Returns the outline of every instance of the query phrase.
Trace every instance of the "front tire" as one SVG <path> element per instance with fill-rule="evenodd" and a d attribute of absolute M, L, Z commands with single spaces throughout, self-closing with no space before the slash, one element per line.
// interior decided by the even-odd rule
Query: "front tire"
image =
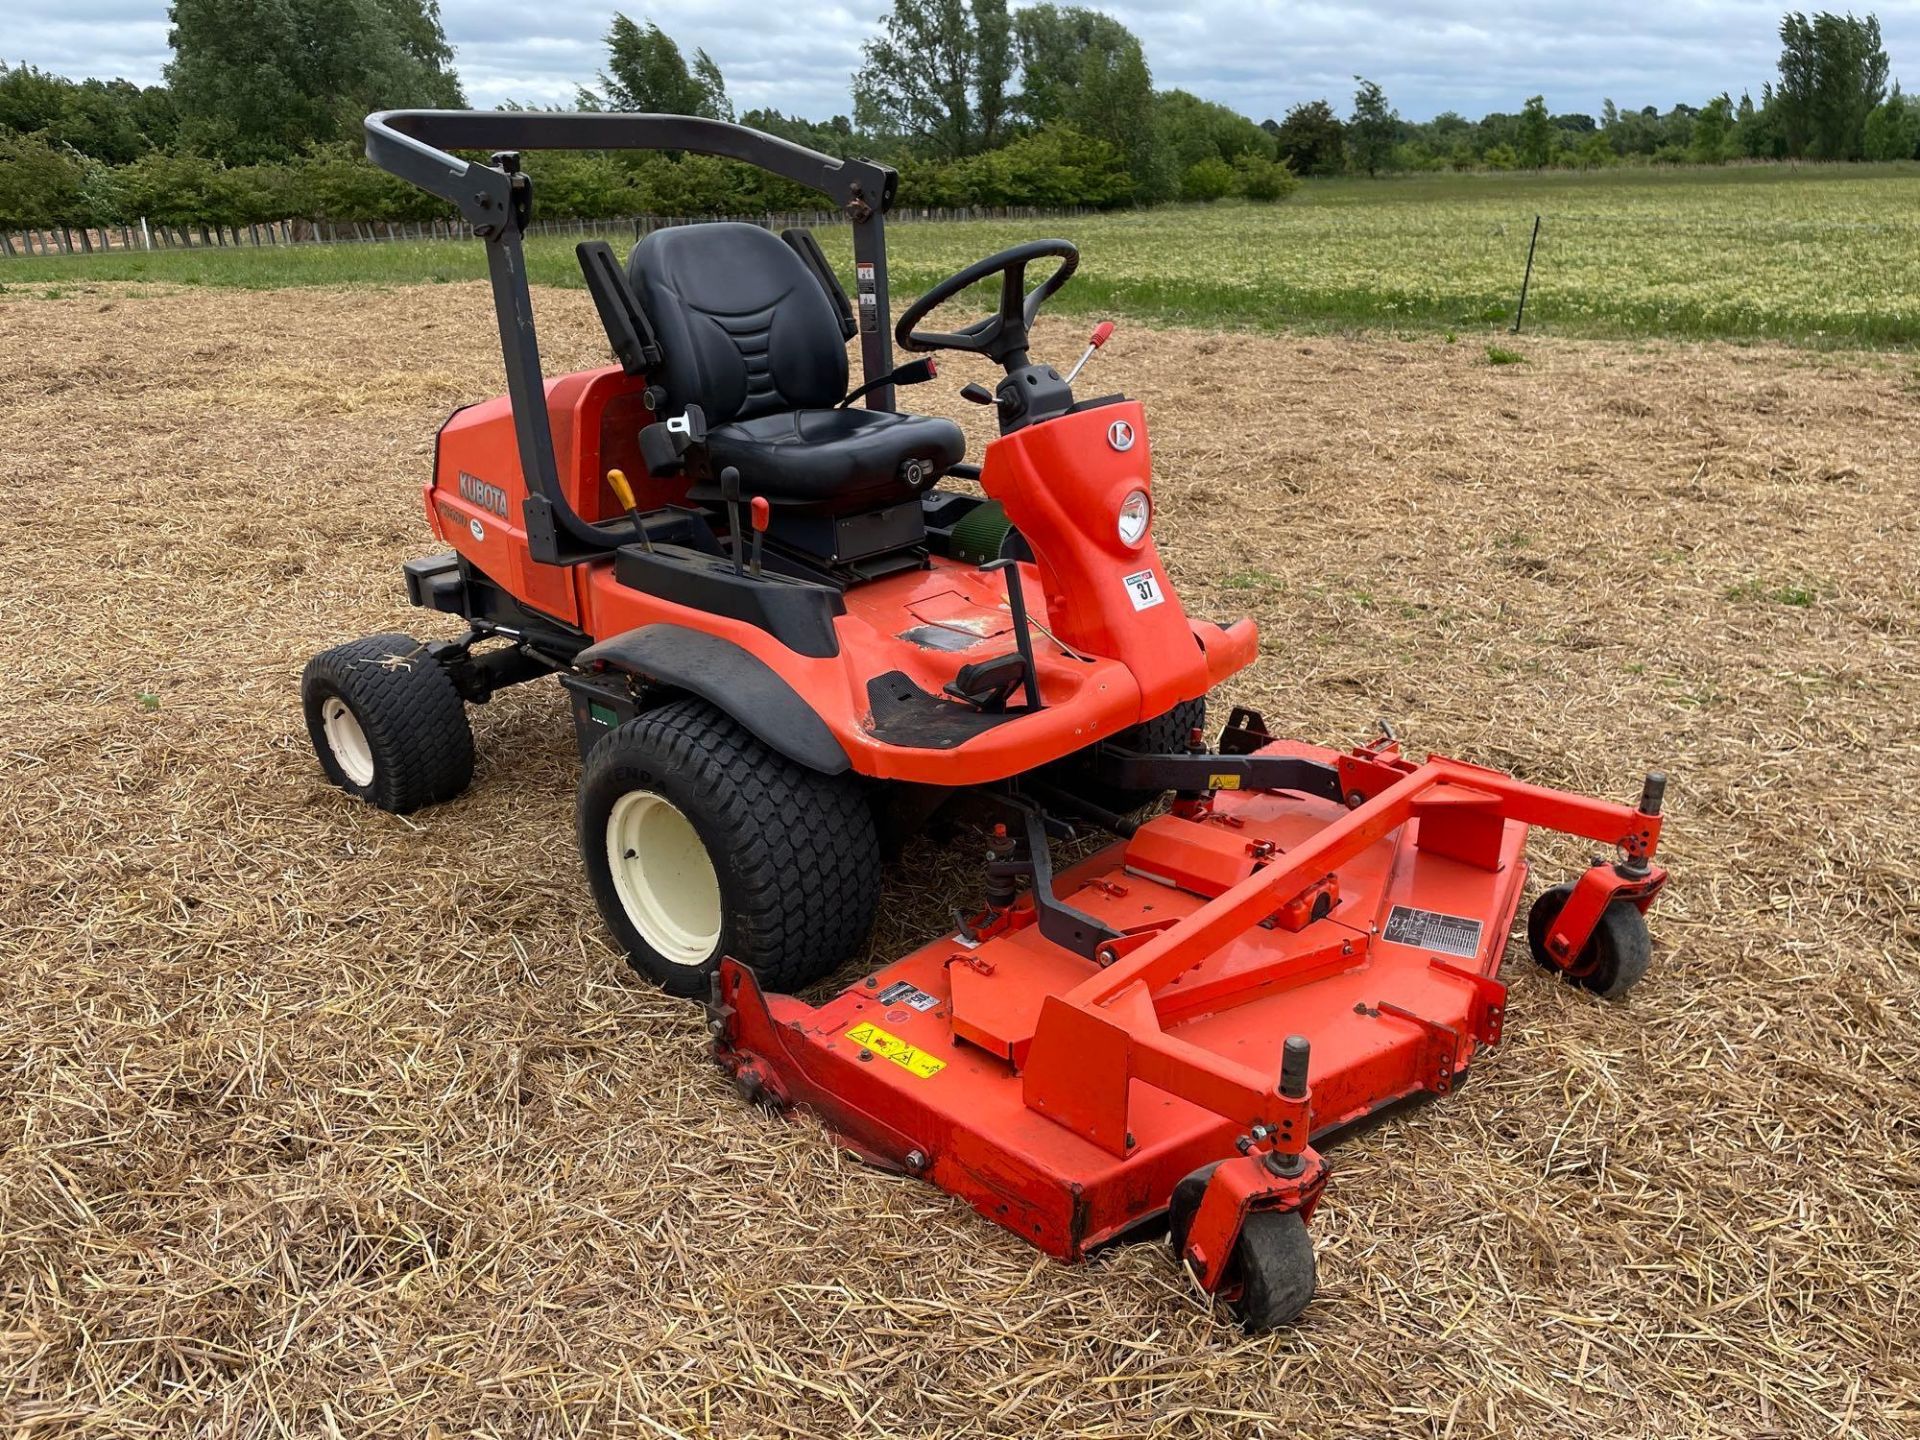
<path fill-rule="evenodd" d="M 401 815 L 455 797 L 470 785 L 474 763 L 473 738 L 462 698 L 444 667 L 413 637 L 396 631 L 337 646 L 311 659 L 302 675 L 301 694 L 309 735 L 324 772 L 334 784 L 384 810 Z"/>
<path fill-rule="evenodd" d="M 581 854 L 598 908 L 634 971 L 670 994 L 702 998 L 723 955 L 752 968 L 769 988 L 789 992 L 830 973 L 856 952 L 870 929 L 879 891 L 879 848 L 870 806 L 855 777 L 820 775 L 773 751 L 727 715 L 702 701 L 686 699 L 651 710 L 611 731 L 590 753 L 580 784 L 576 816 Z"/>

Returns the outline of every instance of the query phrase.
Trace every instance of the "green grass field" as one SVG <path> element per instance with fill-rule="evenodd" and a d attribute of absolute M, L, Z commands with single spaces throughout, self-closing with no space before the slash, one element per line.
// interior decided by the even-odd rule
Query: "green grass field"
<path fill-rule="evenodd" d="M 1808 345 L 1910 346 L 1920 342 L 1920 164 L 1876 166 L 1768 167 L 1550 175 L 1450 175 L 1313 182 L 1281 206 L 1184 207 L 1041 222 L 898 224 L 891 234 L 894 294 L 905 297 L 979 256 L 1047 228 L 1065 234 L 1083 249 L 1081 273 L 1057 301 L 1057 309 L 1217 327 L 1488 329 L 1511 321 L 1535 213 L 1544 214 L 1526 328 L 1557 333 L 1783 340 Z M 485 273 L 477 242 L 433 242 L 0 259 L 0 286 L 42 294 L 104 280 L 269 288 L 288 285 L 445 283 Z M 578 286 L 571 238 L 535 237 L 529 241 L 529 268 L 536 282 Z M 848 232 L 838 227 L 821 235 L 844 263 Z"/>

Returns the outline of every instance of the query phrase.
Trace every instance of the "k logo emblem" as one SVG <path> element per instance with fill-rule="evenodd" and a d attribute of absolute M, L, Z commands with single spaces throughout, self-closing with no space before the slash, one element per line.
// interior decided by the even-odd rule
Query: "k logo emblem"
<path fill-rule="evenodd" d="M 1135 440 L 1135 433 L 1132 426 L 1126 420 L 1116 420 L 1110 426 L 1107 433 L 1109 444 L 1117 451 L 1126 451 L 1131 449 Z"/>

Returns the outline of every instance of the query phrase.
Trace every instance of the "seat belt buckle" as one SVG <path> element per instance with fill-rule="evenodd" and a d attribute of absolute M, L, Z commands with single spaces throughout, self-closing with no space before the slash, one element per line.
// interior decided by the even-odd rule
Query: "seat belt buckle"
<path fill-rule="evenodd" d="M 705 442 L 707 434 L 704 413 L 698 405 L 689 404 L 683 413 L 642 427 L 639 436 L 640 451 L 649 473 L 655 476 L 668 476 L 677 474 L 683 469 L 685 453 L 694 446 Z"/>

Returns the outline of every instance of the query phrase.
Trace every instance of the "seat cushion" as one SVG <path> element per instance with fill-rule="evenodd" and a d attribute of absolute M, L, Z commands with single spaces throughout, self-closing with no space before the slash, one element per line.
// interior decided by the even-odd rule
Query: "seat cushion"
<path fill-rule="evenodd" d="M 709 429 L 707 446 L 711 477 L 730 465 L 739 468 L 744 493 L 765 496 L 774 508 L 844 515 L 913 498 L 964 455 L 964 436 L 957 424 L 940 418 L 862 409 L 785 410 Z M 718 484 L 710 478 L 692 488 L 692 497 L 706 502 L 719 499 Z"/>

